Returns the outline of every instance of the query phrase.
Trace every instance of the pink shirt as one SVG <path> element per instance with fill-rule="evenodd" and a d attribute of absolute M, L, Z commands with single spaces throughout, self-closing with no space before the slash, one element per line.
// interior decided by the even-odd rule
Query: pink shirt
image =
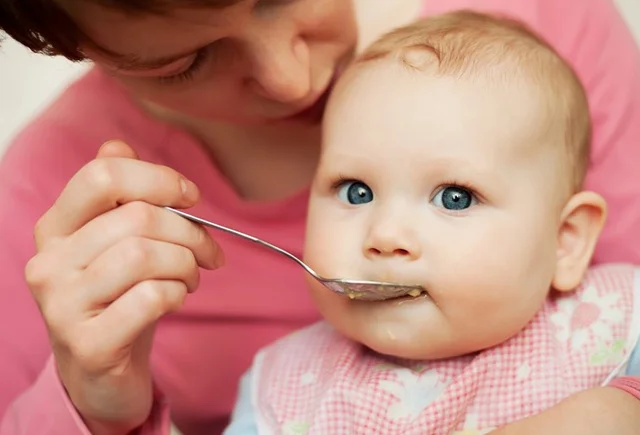
<path fill-rule="evenodd" d="M 297 254 L 301 253 L 306 206 L 306 191 L 286 200 L 267 204 L 248 203 L 240 198 L 191 136 L 146 116 L 136 108 L 113 81 L 94 70 L 75 84 L 16 138 L 0 164 L 0 320 L 0 435 L 88 434 L 65 394 L 52 366 L 48 339 L 39 313 L 24 282 L 24 265 L 34 253 L 32 230 L 37 219 L 48 209 L 73 173 L 92 158 L 103 141 L 120 138 L 135 146 L 143 159 L 175 167 L 200 186 L 204 200 L 192 212 L 267 239 Z M 275 339 L 320 319 L 303 285 L 303 271 L 288 261 L 224 234 L 215 234 L 226 251 L 227 266 L 216 273 L 203 273 L 199 292 L 189 297 L 183 310 L 160 321 L 151 358 L 156 382 L 171 407 L 172 417 L 186 434 L 216 434 L 224 427 L 233 405 L 239 377 L 247 369 L 256 350 Z M 595 125 L 593 155 L 586 187 L 602 192 L 610 204 L 610 219 L 596 253 L 596 262 L 624 260 L 640 263 L 640 172 L 635 167 L 640 160 L 640 54 L 611 0 L 443 0 L 440 6 L 429 0 L 425 12 L 430 14 L 461 7 L 512 13 L 537 29 L 572 63 L 587 87 Z M 167 433 L 167 406 L 162 401 L 142 432 L 146 434 Z"/>

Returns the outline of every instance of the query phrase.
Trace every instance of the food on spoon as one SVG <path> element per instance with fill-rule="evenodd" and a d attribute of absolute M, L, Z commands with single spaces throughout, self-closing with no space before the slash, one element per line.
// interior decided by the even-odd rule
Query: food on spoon
<path fill-rule="evenodd" d="M 348 287 L 344 290 L 346 290 L 346 295 L 352 300 L 362 299 L 363 297 L 367 295 L 367 292 L 361 291 L 356 290 L 349 287 Z M 414 297 L 418 297 L 419 296 L 423 293 L 422 289 L 415 288 L 408 292 L 406 295 Z"/>
<path fill-rule="evenodd" d="M 352 300 L 359 299 L 366 294 L 366 292 L 351 290 L 353 289 L 348 288 L 347 290 L 347 294 L 350 299 Z"/>

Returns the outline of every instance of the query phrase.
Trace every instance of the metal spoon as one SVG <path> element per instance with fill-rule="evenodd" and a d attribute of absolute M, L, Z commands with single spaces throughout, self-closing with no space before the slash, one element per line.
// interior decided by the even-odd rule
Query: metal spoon
<path fill-rule="evenodd" d="M 226 232 L 269 248 L 285 256 L 299 264 L 302 268 L 314 278 L 326 287 L 336 293 L 354 299 L 369 301 L 378 301 L 390 299 L 408 295 L 415 296 L 422 294 L 425 290 L 422 286 L 416 285 L 406 285 L 384 282 L 344 279 L 328 279 L 320 276 L 304 262 L 292 254 L 279 247 L 250 235 L 241 232 L 200 218 L 170 207 L 164 207 L 168 210 L 193 222 Z"/>

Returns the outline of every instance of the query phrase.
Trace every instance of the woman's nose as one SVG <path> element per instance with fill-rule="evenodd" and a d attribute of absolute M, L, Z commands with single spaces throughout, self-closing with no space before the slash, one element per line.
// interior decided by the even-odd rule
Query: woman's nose
<path fill-rule="evenodd" d="M 249 84 L 256 93 L 262 97 L 282 103 L 290 103 L 303 102 L 311 92 L 311 72 L 308 46 L 303 39 L 297 38 L 293 40 L 285 38 L 270 38 L 264 40 L 255 48 L 253 73 L 249 80 Z"/>

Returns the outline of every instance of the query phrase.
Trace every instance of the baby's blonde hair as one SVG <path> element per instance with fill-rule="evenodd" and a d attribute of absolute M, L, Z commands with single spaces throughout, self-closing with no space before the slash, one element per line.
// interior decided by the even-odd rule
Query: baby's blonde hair
<path fill-rule="evenodd" d="M 502 80 L 508 80 L 516 75 L 544 89 L 551 115 L 548 119 L 564 131 L 563 146 L 572 169 L 567 171 L 572 191 L 581 190 L 588 164 L 591 136 L 591 123 L 586 93 L 579 79 L 569 64 L 547 43 L 522 23 L 514 19 L 483 14 L 465 10 L 430 17 L 388 33 L 371 45 L 358 59 L 356 63 L 364 63 L 393 56 L 401 60 L 408 67 L 420 70 L 422 65 L 415 63 L 411 54 L 414 49 L 429 50 L 437 60 L 437 74 L 466 78 L 481 77 Z"/>

